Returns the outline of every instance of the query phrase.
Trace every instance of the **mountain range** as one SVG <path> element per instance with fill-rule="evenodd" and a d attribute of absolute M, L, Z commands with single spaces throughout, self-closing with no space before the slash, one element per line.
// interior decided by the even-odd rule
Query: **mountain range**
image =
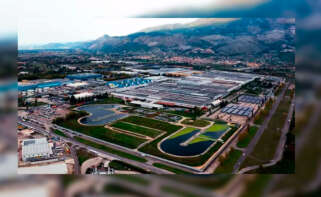
<path fill-rule="evenodd" d="M 175 24 L 165 25 L 144 29 L 136 33 L 130 34 L 126 36 L 113 36 L 104 35 L 95 40 L 84 42 L 62 43 L 52 43 L 35 47 L 38 49 L 79 49 L 102 53 L 113 53 L 123 54 L 146 55 L 169 56 L 183 55 L 184 56 L 210 56 L 214 54 L 219 55 L 231 56 L 236 55 L 252 55 L 257 56 L 272 51 L 279 51 L 285 49 L 294 49 L 295 27 L 295 20 L 288 18 L 283 19 L 255 18 L 243 18 L 239 19 L 200 19 L 191 23 L 183 24 Z"/>

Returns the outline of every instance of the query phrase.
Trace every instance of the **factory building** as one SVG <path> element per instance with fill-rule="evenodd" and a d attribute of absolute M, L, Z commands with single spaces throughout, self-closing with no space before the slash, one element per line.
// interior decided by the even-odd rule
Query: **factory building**
<path fill-rule="evenodd" d="M 49 159 L 52 154 L 53 154 L 52 149 L 46 138 L 40 138 L 36 139 L 27 139 L 22 141 L 22 160 L 25 161 L 36 161 L 42 159 Z"/>
<path fill-rule="evenodd" d="M 73 95 L 76 99 L 87 98 L 92 97 L 95 95 L 91 92 L 83 92 L 81 93 L 75 94 Z"/>

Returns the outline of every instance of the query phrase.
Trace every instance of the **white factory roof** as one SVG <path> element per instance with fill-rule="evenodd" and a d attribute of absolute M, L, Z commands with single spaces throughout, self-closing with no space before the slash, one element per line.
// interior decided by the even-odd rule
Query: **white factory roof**
<path fill-rule="evenodd" d="M 215 100 L 211 103 L 215 106 L 219 105 L 222 101 L 223 100 L 218 99 L 216 100 Z"/>
<path fill-rule="evenodd" d="M 81 92 L 83 93 L 75 94 L 74 95 L 74 96 L 76 99 L 81 98 L 90 97 L 94 95 L 93 93 L 89 92 Z"/>
<path fill-rule="evenodd" d="M 47 141 L 47 139 L 45 138 L 40 138 L 36 139 L 31 139 L 23 140 L 22 145 L 22 153 L 23 157 L 31 157 L 39 155 L 43 155 L 52 154 L 52 149 Z"/>
<path fill-rule="evenodd" d="M 163 106 L 158 104 L 150 103 L 139 101 L 133 101 L 130 103 L 134 104 L 139 105 L 143 107 L 150 108 L 154 108 L 152 107 L 157 108 L 159 109 L 164 107 Z"/>
<path fill-rule="evenodd" d="M 85 86 L 89 85 L 87 84 L 89 83 L 83 81 L 81 82 L 76 82 L 67 84 L 68 87 L 72 87 L 75 88 Z"/>

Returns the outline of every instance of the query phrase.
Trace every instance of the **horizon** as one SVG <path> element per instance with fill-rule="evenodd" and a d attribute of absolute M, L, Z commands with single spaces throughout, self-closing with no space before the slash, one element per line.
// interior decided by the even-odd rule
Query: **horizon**
<path fill-rule="evenodd" d="M 95 20 L 90 21 L 86 21 L 89 26 L 84 26 L 82 22 L 77 24 L 73 23 L 74 24 L 68 27 L 65 27 L 65 24 L 60 25 L 56 23 L 54 24 L 49 21 L 53 19 L 48 18 L 44 20 L 38 19 L 39 20 L 32 19 L 28 21 L 28 19 L 23 20 L 19 21 L 18 36 L 18 49 L 30 46 L 44 45 L 54 43 L 84 42 L 94 40 L 105 35 L 113 37 L 118 36 L 126 36 L 130 34 L 139 32 L 147 28 L 152 28 L 164 25 L 179 24 L 187 24 L 198 20 L 198 18 L 111 18 L 114 20 L 109 20 L 106 18 L 98 18 Z M 44 23 L 49 23 L 53 25 L 47 27 L 47 29 L 43 28 L 40 31 L 38 27 L 44 25 Z M 75 32 L 81 32 L 86 33 L 79 36 L 75 36 Z M 35 34 L 34 30 L 36 29 L 39 31 Z M 69 31 L 62 31 L 67 29 Z"/>

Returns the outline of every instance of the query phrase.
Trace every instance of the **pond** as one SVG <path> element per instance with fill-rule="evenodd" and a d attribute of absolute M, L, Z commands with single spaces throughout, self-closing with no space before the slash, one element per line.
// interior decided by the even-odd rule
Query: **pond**
<path fill-rule="evenodd" d="M 184 142 L 197 133 L 200 130 L 195 130 L 191 132 L 171 139 L 168 138 L 160 144 L 160 148 L 165 152 L 173 155 L 182 156 L 192 156 L 200 154 L 204 152 L 214 141 L 209 140 L 205 141 L 197 142 L 198 143 L 189 144 L 185 146 L 179 145 Z"/>
<path fill-rule="evenodd" d="M 220 136 L 227 130 L 221 130 L 223 131 L 218 131 L 214 132 L 208 131 L 202 134 L 213 139 L 217 139 L 221 137 Z"/>
<path fill-rule="evenodd" d="M 114 104 L 97 104 L 93 105 L 87 105 L 76 108 L 78 109 L 76 110 L 85 111 L 91 114 L 90 115 L 86 117 L 80 119 L 80 123 L 91 126 L 104 125 L 128 116 L 128 114 L 121 113 L 117 113 L 111 109 L 115 109 L 120 107 L 121 106 Z"/>

